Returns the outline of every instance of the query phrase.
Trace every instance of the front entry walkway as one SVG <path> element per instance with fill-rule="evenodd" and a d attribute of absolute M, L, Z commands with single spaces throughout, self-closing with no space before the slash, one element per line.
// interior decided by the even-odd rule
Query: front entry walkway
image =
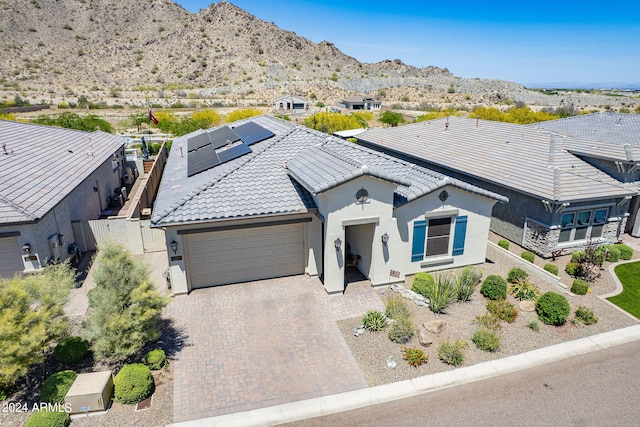
<path fill-rule="evenodd" d="M 334 394 L 367 387 L 366 381 L 343 338 L 336 321 L 363 315 L 366 310 L 375 309 L 384 310 L 382 302 L 368 281 L 350 284 L 345 294 L 328 296 L 318 278 L 295 276 L 198 290 L 189 295 L 177 296 L 168 308 L 168 313 L 187 338 L 184 346 L 174 361 L 174 422 L 184 421 L 250 410 Z"/>

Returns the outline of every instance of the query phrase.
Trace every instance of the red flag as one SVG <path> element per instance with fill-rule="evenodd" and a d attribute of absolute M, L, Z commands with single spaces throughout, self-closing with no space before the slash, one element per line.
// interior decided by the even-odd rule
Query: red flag
<path fill-rule="evenodd" d="M 149 105 L 148 110 L 148 112 L 149 120 L 155 124 L 156 125 L 158 125 L 158 121 L 156 117 L 154 116 L 150 107 Z"/>

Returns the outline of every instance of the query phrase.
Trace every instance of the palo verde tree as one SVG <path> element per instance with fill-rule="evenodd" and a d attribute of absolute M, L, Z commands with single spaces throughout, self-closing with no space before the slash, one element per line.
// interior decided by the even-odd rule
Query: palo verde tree
<path fill-rule="evenodd" d="M 390 111 L 386 111 L 380 116 L 379 121 L 392 127 L 394 127 L 404 123 L 404 119 L 402 115 L 401 114 Z"/>
<path fill-rule="evenodd" d="M 111 358 L 115 360 L 123 360 L 139 352 L 147 342 L 156 341 L 160 336 L 159 322 L 162 310 L 169 302 L 168 298 L 155 289 L 149 278 L 149 272 L 143 264 L 133 258 L 123 246 L 113 243 L 107 243 L 100 246 L 96 261 L 96 270 L 93 277 L 97 286 L 89 294 L 90 317 L 85 323 L 85 337 L 91 342 L 94 353 L 98 358 Z"/>
<path fill-rule="evenodd" d="M 66 112 L 56 116 L 50 116 L 42 115 L 37 117 L 33 122 L 37 124 L 87 131 L 91 131 L 100 130 L 106 132 L 113 133 L 113 128 L 110 123 L 94 114 L 90 114 L 82 116 L 74 113 Z"/>
<path fill-rule="evenodd" d="M 332 134 L 337 131 L 361 128 L 366 127 L 366 121 L 359 119 L 352 115 L 344 115 L 339 113 L 329 112 L 320 112 L 306 118 L 303 124 L 308 127 L 325 133 Z"/>
<path fill-rule="evenodd" d="M 47 266 L 41 273 L 25 276 L 16 276 L 12 278 L 0 279 L 0 386 L 11 386 L 21 377 L 26 375 L 33 364 L 42 363 L 43 376 L 46 376 L 45 362 L 46 353 L 52 342 L 65 335 L 67 331 L 67 325 L 63 307 L 71 290 L 75 285 L 75 270 L 71 268 L 68 263 Z"/>

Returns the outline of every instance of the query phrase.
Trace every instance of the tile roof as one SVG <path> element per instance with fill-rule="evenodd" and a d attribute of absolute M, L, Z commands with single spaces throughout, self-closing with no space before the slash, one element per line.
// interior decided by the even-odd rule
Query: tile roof
<path fill-rule="evenodd" d="M 358 135 L 358 139 L 453 171 L 539 198 L 551 201 L 571 201 L 599 199 L 605 197 L 620 197 L 636 193 L 613 178 L 570 153 L 566 147 L 585 142 L 534 127 L 498 122 L 457 117 L 451 117 L 390 128 L 377 128 Z"/>
<path fill-rule="evenodd" d="M 69 194 L 92 173 L 124 145 L 124 140 L 118 136 L 99 131 L 88 132 L 8 121 L 0 121 L 0 148 L 0 157 L 0 225 L 35 221 L 41 218 Z"/>
<path fill-rule="evenodd" d="M 507 201 L 505 197 L 395 158 L 322 133 L 275 118 L 266 116 L 258 116 L 232 123 L 234 127 L 249 122 L 253 122 L 273 132 L 274 137 L 251 145 L 252 153 L 187 178 L 187 160 L 185 143 L 194 133 L 174 140 L 159 190 L 152 216 L 153 225 L 158 226 L 257 216 L 303 213 L 316 208 L 310 192 L 321 191 L 365 173 L 399 183 L 396 193 L 396 206 L 447 185 L 451 185 L 498 200 Z"/>
<path fill-rule="evenodd" d="M 640 114 L 624 114 L 608 112 L 584 115 L 580 115 L 551 121 L 536 123 L 528 126 L 540 129 L 544 129 L 580 139 L 579 141 L 574 140 L 566 146 L 567 150 L 578 155 L 586 155 L 592 157 L 621 161 L 640 162 Z"/>

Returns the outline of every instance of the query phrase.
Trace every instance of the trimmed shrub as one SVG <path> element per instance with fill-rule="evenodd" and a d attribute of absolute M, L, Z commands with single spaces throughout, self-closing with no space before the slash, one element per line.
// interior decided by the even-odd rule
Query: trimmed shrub
<path fill-rule="evenodd" d="M 565 323 L 570 312 L 570 307 L 566 298 L 562 295 L 555 292 L 546 292 L 536 301 L 536 311 L 541 321 L 546 324 L 550 325 L 559 326 Z"/>
<path fill-rule="evenodd" d="M 59 403 L 64 403 L 64 398 L 71 387 L 77 376 L 75 372 L 70 370 L 66 370 L 55 373 L 45 380 L 41 388 L 40 397 L 41 402 L 52 403 L 52 404 Z"/>
<path fill-rule="evenodd" d="M 26 422 L 24 426 L 27 427 L 65 427 L 69 426 L 70 422 L 70 415 L 65 412 L 50 412 L 46 410 L 34 412 L 32 414 Z"/>
<path fill-rule="evenodd" d="M 614 263 L 619 261 L 621 257 L 621 253 L 619 249 L 614 245 L 609 245 L 611 246 L 606 246 L 602 249 L 605 251 L 605 260 Z"/>
<path fill-rule="evenodd" d="M 480 293 L 487 298 L 493 300 L 506 298 L 507 292 L 507 283 L 505 279 L 499 276 L 495 275 L 489 275 L 482 284 Z"/>
<path fill-rule="evenodd" d="M 620 253 L 620 259 L 625 260 L 631 260 L 633 256 L 634 252 L 633 248 L 625 244 L 614 244 L 613 247 L 618 249 Z"/>
<path fill-rule="evenodd" d="M 509 250 L 510 242 L 507 240 L 503 239 L 499 241 L 498 242 L 498 246 L 506 250 Z"/>
<path fill-rule="evenodd" d="M 414 277 L 412 284 L 412 288 L 411 290 L 427 298 L 428 298 L 428 293 L 430 289 L 434 282 L 434 278 L 430 273 L 420 272 L 422 273 L 417 273 Z"/>
<path fill-rule="evenodd" d="M 389 318 L 396 319 L 402 317 L 410 317 L 411 313 L 408 306 L 403 298 L 397 295 L 392 295 L 394 296 L 390 297 L 386 304 L 385 316 Z"/>
<path fill-rule="evenodd" d="M 539 332 L 540 328 L 539 324 L 537 321 L 533 320 L 527 324 L 527 327 L 533 331 L 538 332 Z"/>
<path fill-rule="evenodd" d="M 565 270 L 570 276 L 575 277 L 582 277 L 584 276 L 586 271 L 584 265 L 580 263 L 574 262 L 570 262 L 566 264 Z"/>
<path fill-rule="evenodd" d="M 477 347 L 481 350 L 489 352 L 494 352 L 498 351 L 499 347 L 499 339 L 497 335 L 493 332 L 487 329 L 481 328 L 474 333 L 472 340 Z"/>
<path fill-rule="evenodd" d="M 508 273 L 507 280 L 510 283 L 514 283 L 522 279 L 526 279 L 530 276 L 529 275 L 526 271 L 521 268 L 517 267 L 513 267 Z"/>
<path fill-rule="evenodd" d="M 416 348 L 403 348 L 403 358 L 407 361 L 410 366 L 417 367 L 427 362 L 429 357 L 424 354 L 423 350 Z"/>
<path fill-rule="evenodd" d="M 362 319 L 362 324 L 364 327 L 366 329 L 373 332 L 382 330 L 387 324 L 387 319 L 384 314 L 379 311 L 375 310 L 368 310 Z"/>
<path fill-rule="evenodd" d="M 115 400 L 121 403 L 128 404 L 135 404 L 147 398 L 153 393 L 154 385 L 154 381 L 150 369 L 145 365 L 138 362 L 133 364 L 125 365 L 117 374 L 114 381 L 115 391 Z"/>
<path fill-rule="evenodd" d="M 57 363 L 68 366 L 74 365 L 80 362 L 86 355 L 89 349 L 89 345 L 88 341 L 78 336 L 71 336 L 73 337 L 66 338 L 60 341 L 55 348 L 53 352 L 53 356 Z"/>
<path fill-rule="evenodd" d="M 548 272 L 557 276 L 558 275 L 559 269 L 557 265 L 549 263 L 546 263 L 543 268 Z"/>
<path fill-rule="evenodd" d="M 150 351 L 146 355 L 145 360 L 148 367 L 152 370 L 157 370 L 161 369 L 167 365 L 168 363 L 164 350 L 160 349 L 155 349 Z"/>
<path fill-rule="evenodd" d="M 487 306 L 487 310 L 492 314 L 501 320 L 509 323 L 513 323 L 518 316 L 518 312 L 515 306 L 511 303 L 503 299 L 498 300 L 492 300 L 488 302 Z"/>
<path fill-rule="evenodd" d="M 580 306 L 576 309 L 575 314 L 574 323 L 581 323 L 587 325 L 595 324 L 599 320 L 595 316 L 593 310 L 590 309 L 584 306 Z"/>
<path fill-rule="evenodd" d="M 521 257 L 527 261 L 533 263 L 535 259 L 535 253 L 530 251 L 524 251 L 523 253 L 522 251 Z"/>
<path fill-rule="evenodd" d="M 390 340 L 394 342 L 402 344 L 408 342 L 414 334 L 414 326 L 411 320 L 405 317 L 403 317 L 394 320 L 389 329 L 388 335 Z"/>
<path fill-rule="evenodd" d="M 429 307 L 432 312 L 436 313 L 440 313 L 457 299 L 458 291 L 458 285 L 455 277 L 448 275 L 438 275 L 435 279 L 433 284 L 429 290 L 427 296 L 429 299 Z"/>
<path fill-rule="evenodd" d="M 468 346 L 467 342 L 461 341 L 445 341 L 439 346 L 437 351 L 439 359 L 443 362 L 450 365 L 457 366 L 461 365 L 464 361 L 464 351 Z"/>
<path fill-rule="evenodd" d="M 536 300 L 540 296 L 540 292 L 536 285 L 535 285 L 525 278 L 518 281 L 509 285 L 508 290 L 509 293 L 519 300 Z"/>
<path fill-rule="evenodd" d="M 589 285 L 586 281 L 579 279 L 575 279 L 573 282 L 571 289 L 571 292 L 576 294 L 579 295 L 585 295 L 588 293 Z"/>
<path fill-rule="evenodd" d="M 473 294 L 477 286 L 480 282 L 482 277 L 482 272 L 479 268 L 468 266 L 463 269 L 460 275 L 457 285 L 457 296 L 459 301 L 463 302 L 467 302 Z"/>
<path fill-rule="evenodd" d="M 571 262 L 574 263 L 583 263 L 586 258 L 586 253 L 583 251 L 576 251 L 571 254 Z"/>

